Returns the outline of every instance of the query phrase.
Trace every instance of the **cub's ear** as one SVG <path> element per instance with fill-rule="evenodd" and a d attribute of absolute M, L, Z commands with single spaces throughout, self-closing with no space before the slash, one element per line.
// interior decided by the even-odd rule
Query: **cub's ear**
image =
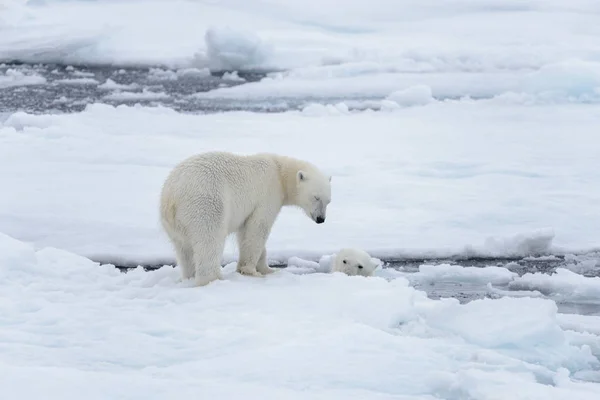
<path fill-rule="evenodd" d="M 297 179 L 299 182 L 304 181 L 308 180 L 307 179 L 306 173 L 304 171 L 300 170 L 297 174 Z"/>
<path fill-rule="evenodd" d="M 329 182 L 331 182 L 332 178 L 332 176 L 329 176 Z"/>

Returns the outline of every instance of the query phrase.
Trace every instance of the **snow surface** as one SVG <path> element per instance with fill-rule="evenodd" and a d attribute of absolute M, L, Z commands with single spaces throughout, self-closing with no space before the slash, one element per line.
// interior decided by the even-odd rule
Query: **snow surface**
<path fill-rule="evenodd" d="M 586 277 L 564 268 L 558 268 L 555 274 L 549 275 L 528 273 L 511 282 L 508 286 L 512 289 L 523 290 L 536 290 L 546 294 L 563 296 L 573 300 L 587 300 L 589 299 L 596 300 L 600 299 L 600 277 Z"/>
<path fill-rule="evenodd" d="M 83 77 L 85 78 L 73 78 L 61 79 L 53 81 L 53 83 L 67 85 L 98 85 L 100 82 L 95 79 L 91 78 Z"/>
<path fill-rule="evenodd" d="M 162 81 L 163 80 L 176 80 L 179 78 L 187 76 L 204 77 L 210 76 L 210 71 L 206 68 L 201 69 L 195 68 L 181 68 L 174 71 L 169 69 L 155 68 L 150 68 L 149 75 L 149 79 L 154 80 Z"/>
<path fill-rule="evenodd" d="M 435 0 L 353 0 L 344 2 L 343 13 L 337 0 L 265 0 L 173 1 L 155 0 L 55 1 L 10 1 L 2 10 L 0 21 L 0 61 L 51 62 L 81 64 L 137 65 L 236 71 L 255 70 L 281 71 L 261 82 L 216 90 L 201 96 L 233 98 L 312 96 L 320 98 L 365 96 L 383 98 L 414 87 L 428 87 L 433 97 L 492 97 L 509 91 L 544 97 L 549 93 L 569 101 L 599 102 L 600 64 L 597 55 L 600 50 L 599 3 L 594 0 L 457 0 L 440 2 Z M 426 99 L 421 92 L 417 99 Z"/>
<path fill-rule="evenodd" d="M 463 306 L 453 299 L 433 300 L 408 285 L 404 278 L 350 277 L 340 274 L 293 274 L 283 270 L 263 279 L 246 277 L 235 273 L 235 264 L 225 266 L 225 279 L 200 289 L 180 281 L 178 268 L 165 267 L 148 273 L 139 268 L 124 275 L 111 265 L 100 265 L 78 255 L 48 247 L 38 249 L 0 233 L 0 314 L 3 328 L 0 332 L 0 386 L 6 399 L 44 398 L 79 399 L 84 391 L 89 399 L 138 398 L 160 399 L 187 396 L 236 399 L 261 398 L 310 399 L 495 399 L 499 393 L 512 399 L 596 399 L 600 384 L 594 382 L 600 363 L 596 351 L 600 343 L 598 317 L 558 315 L 554 301 L 533 298 L 477 300 Z"/>
<path fill-rule="evenodd" d="M 46 79 L 44 77 L 34 73 L 30 73 L 26 74 L 20 71 L 10 68 L 3 72 L 0 71 L 0 89 L 8 88 L 17 86 L 36 85 L 40 85 L 46 83 Z"/>
<path fill-rule="evenodd" d="M 120 84 L 109 78 L 103 83 L 99 85 L 98 84 L 98 89 L 109 90 L 132 90 L 138 88 L 138 85 L 134 83 L 130 84 Z"/>
<path fill-rule="evenodd" d="M 378 258 L 401 257 L 466 256 L 519 257 L 595 249 L 600 243 L 597 233 L 600 218 L 595 211 L 600 202 L 598 150 L 590 144 L 596 139 L 600 116 L 593 105 L 523 105 L 465 100 L 439 102 L 387 112 L 339 112 L 334 115 L 311 115 L 304 113 L 259 114 L 240 112 L 204 115 L 181 114 L 166 108 L 91 105 L 82 113 L 58 115 L 29 115 L 22 112 L 12 113 L 0 126 L 0 176 L 5 192 L 0 198 L 0 231 L 39 245 L 59 247 L 95 259 L 143 262 L 172 261 L 172 250 L 158 223 L 157 205 L 160 188 L 171 167 L 189 155 L 207 150 L 223 150 L 244 153 L 271 151 L 308 159 L 333 175 L 333 197 L 327 223 L 317 226 L 296 209 L 285 209 L 277 220 L 267 246 L 270 258 L 282 262 L 293 256 L 316 260 L 343 247 L 358 247 Z M 235 260 L 236 250 L 231 239 L 226 249 L 225 261 Z"/>
<path fill-rule="evenodd" d="M 450 278 L 462 281 L 471 281 L 496 284 L 506 284 L 512 281 L 518 275 L 503 267 L 489 266 L 484 268 L 478 267 L 465 267 L 458 265 L 443 264 L 435 265 L 423 265 L 419 266 L 419 271 L 410 275 L 410 278 L 416 280 L 423 282 L 433 282 Z"/>
<path fill-rule="evenodd" d="M 116 91 L 103 97 L 106 100 L 121 101 L 151 100 L 162 99 L 170 97 L 169 95 L 163 92 L 155 92 L 145 89 L 140 92 L 124 92 Z"/>

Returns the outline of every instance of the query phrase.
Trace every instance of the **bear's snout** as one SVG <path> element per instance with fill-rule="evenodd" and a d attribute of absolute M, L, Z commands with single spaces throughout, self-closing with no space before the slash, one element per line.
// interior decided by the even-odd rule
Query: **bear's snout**
<path fill-rule="evenodd" d="M 317 218 L 316 216 L 315 222 L 318 224 L 324 223 L 325 222 L 325 218 L 320 216 L 318 216 Z"/>

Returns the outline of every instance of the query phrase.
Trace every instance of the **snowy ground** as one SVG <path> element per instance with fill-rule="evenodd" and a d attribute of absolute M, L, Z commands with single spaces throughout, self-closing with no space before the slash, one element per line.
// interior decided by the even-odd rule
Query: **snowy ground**
<path fill-rule="evenodd" d="M 193 395 L 212 398 L 353 399 L 501 399 L 596 399 L 600 382 L 600 317 L 558 314 L 554 301 L 531 296 L 527 297 L 476 300 L 464 305 L 453 299 L 433 300 L 413 288 L 402 275 L 364 278 L 335 274 L 280 271 L 266 279 L 248 278 L 237 275 L 233 264 L 226 267 L 226 279 L 199 290 L 179 281 L 178 271 L 168 266 L 149 273 L 139 269 L 123 274 L 111 266 L 100 266 L 79 256 L 48 247 L 34 252 L 32 247 L 6 236 L 0 236 L 0 289 L 4 296 L 0 306 L 0 384 L 7 399 L 51 398 L 76 400 L 84 391 L 90 399 L 159 399 Z M 503 272 L 483 269 L 488 278 L 498 282 Z"/>
<path fill-rule="evenodd" d="M 0 4 L 0 212 L 0 383 L 3 398 L 109 399 L 168 398 L 190 396 L 206 398 L 357 399 L 597 399 L 600 392 L 600 188 L 600 144 L 600 6 L 594 0 L 450 0 L 353 0 L 343 4 L 333 0 L 105 1 L 10 1 Z M 244 278 L 234 272 L 236 249 L 230 241 L 224 259 L 226 280 L 199 289 L 179 280 L 178 267 L 121 271 L 116 266 L 172 264 L 173 254 L 157 220 L 158 191 L 169 169 L 186 156 L 211 149 L 244 153 L 271 151 L 309 159 L 333 175 L 333 198 L 325 225 L 315 225 L 295 209 L 282 212 L 268 243 L 270 261 L 284 268 L 266 279 Z M 385 262 L 372 278 L 327 274 L 328 255 L 346 246 L 359 246 Z"/>

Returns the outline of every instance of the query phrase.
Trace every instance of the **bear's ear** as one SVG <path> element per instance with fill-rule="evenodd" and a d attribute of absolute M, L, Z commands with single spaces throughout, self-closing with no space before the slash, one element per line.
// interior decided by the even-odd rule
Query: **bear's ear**
<path fill-rule="evenodd" d="M 297 174 L 297 178 L 299 182 L 301 181 L 305 181 L 307 178 L 306 173 L 304 171 L 300 170 Z"/>
<path fill-rule="evenodd" d="M 331 182 L 332 178 L 332 176 L 329 176 L 329 182 Z"/>

